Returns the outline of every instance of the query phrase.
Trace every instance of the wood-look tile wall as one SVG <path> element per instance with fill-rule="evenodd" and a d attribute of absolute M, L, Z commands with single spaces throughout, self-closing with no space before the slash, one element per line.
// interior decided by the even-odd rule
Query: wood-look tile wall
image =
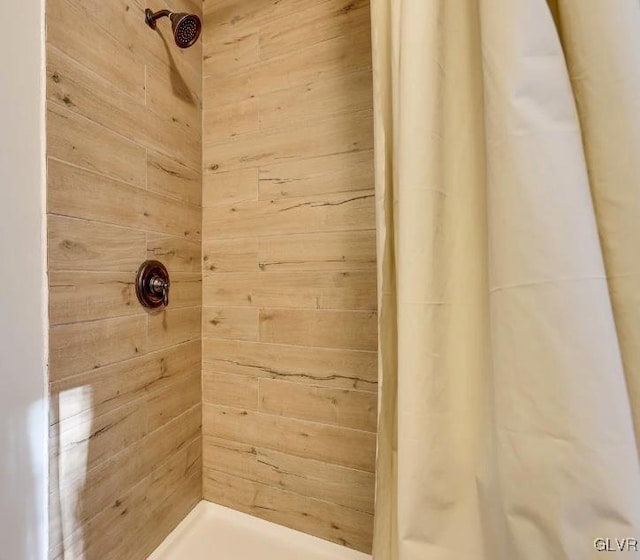
<path fill-rule="evenodd" d="M 372 88 L 369 11 L 368 0 L 205 0 L 204 60 L 203 301 L 204 498 L 364 551 L 371 548 L 377 391 L 375 236 L 373 181 Z"/>
<path fill-rule="evenodd" d="M 201 131 L 202 43 L 183 51 L 174 46 L 169 21 L 160 21 L 158 33 L 144 25 L 144 3 L 140 0 L 47 0 L 47 120 L 50 320 L 51 466 L 51 559 L 116 560 L 143 560 L 202 497 L 201 378 Z M 137 302 L 134 284 L 137 267 L 148 257 L 164 261 L 172 277 L 171 307 L 164 313 L 149 316 Z M 199 0 L 150 0 L 149 7 L 202 12 Z"/>

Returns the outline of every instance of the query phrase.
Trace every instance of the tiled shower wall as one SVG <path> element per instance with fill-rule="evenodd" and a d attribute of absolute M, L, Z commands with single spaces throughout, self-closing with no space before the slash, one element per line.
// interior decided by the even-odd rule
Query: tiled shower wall
<path fill-rule="evenodd" d="M 144 25 L 144 4 L 137 0 L 47 0 L 47 124 L 50 317 L 51 467 L 51 559 L 136 560 L 145 558 L 201 498 L 201 255 L 201 45 L 182 51 L 173 44 L 169 20 L 161 20 L 158 33 Z M 171 305 L 166 312 L 149 316 L 137 302 L 134 285 L 137 268 L 148 257 L 165 262 L 172 277 Z M 190 0 L 149 0 L 149 8 L 160 9 L 167 7 L 200 12 L 201 3 Z"/>
<path fill-rule="evenodd" d="M 371 550 L 376 416 L 376 292 L 373 176 L 372 89 L 369 11 L 368 0 L 205 0 L 204 75 L 203 300 L 204 498 L 364 551 Z"/>

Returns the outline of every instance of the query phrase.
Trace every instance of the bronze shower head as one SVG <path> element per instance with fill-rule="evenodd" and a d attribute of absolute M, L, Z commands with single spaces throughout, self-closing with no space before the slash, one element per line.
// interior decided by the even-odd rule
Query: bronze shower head
<path fill-rule="evenodd" d="M 171 21 L 175 41 L 178 47 L 183 48 L 187 48 L 193 45 L 197 40 L 201 32 L 201 22 L 198 16 L 192 14 L 182 13 L 174 13 L 167 10 L 162 10 L 154 13 L 151 9 L 145 9 L 145 18 L 146 22 L 152 29 L 156 29 L 156 20 L 163 17 L 169 17 Z"/>

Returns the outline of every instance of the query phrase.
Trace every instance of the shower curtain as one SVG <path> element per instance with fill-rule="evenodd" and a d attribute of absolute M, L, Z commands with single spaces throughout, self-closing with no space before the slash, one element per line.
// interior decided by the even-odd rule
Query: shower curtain
<path fill-rule="evenodd" d="M 639 448 L 640 426 L 640 1 L 625 0 L 372 0 L 376 157 L 380 347 L 380 406 L 374 556 L 376 560 L 541 560 L 602 558 L 615 548 L 634 558 L 640 551 L 640 485 Z"/>

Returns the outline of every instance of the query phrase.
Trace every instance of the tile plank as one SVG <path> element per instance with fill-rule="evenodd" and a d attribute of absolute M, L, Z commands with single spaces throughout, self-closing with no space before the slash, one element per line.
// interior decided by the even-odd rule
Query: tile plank
<path fill-rule="evenodd" d="M 326 195 L 321 198 L 315 197 L 306 197 L 268 201 L 246 202 L 203 209 L 203 231 L 206 239 L 225 239 L 241 237 L 291 234 L 297 233 L 366 230 L 370 229 L 374 219 L 374 193 L 370 191 L 362 191 L 355 193 Z"/>
<path fill-rule="evenodd" d="M 205 42 L 221 39 L 226 40 L 227 35 L 236 33 L 240 21 L 243 29 L 257 30 L 265 23 L 288 14 L 308 7 L 314 4 L 318 0 L 289 0 L 285 3 L 279 2 L 275 3 L 271 0 L 254 0 L 248 3 L 237 2 L 237 0 L 217 0 L 205 2 L 203 8 L 204 21 L 210 33 L 205 34 Z"/>
<path fill-rule="evenodd" d="M 376 310 L 376 280 L 375 273 L 371 267 L 368 271 L 338 272 L 296 272 L 205 274 L 203 289 L 204 300 L 211 306 L 280 307 L 285 308 L 312 309 Z"/>
<path fill-rule="evenodd" d="M 205 306 L 203 309 L 203 316 L 202 333 L 205 338 L 219 338 L 257 341 L 259 336 L 258 331 L 258 319 L 259 311 L 256 309 L 237 307 L 217 307 Z"/>
<path fill-rule="evenodd" d="M 148 352 L 149 351 L 201 339 L 201 330 L 200 326 L 201 318 L 201 306 L 185 308 L 176 308 L 172 307 L 170 299 L 170 304 L 168 308 L 163 309 L 159 312 L 148 315 L 148 325 L 146 347 Z"/>
<path fill-rule="evenodd" d="M 144 354 L 147 341 L 147 315 L 141 310 L 142 314 L 119 318 L 113 318 L 51 327 L 49 333 L 50 355 L 49 359 L 50 381 L 54 382 L 68 376 L 129 359 Z"/>
<path fill-rule="evenodd" d="M 186 130 L 197 136 L 201 134 L 202 124 L 202 110 L 200 92 L 191 89 L 176 66 L 172 64 L 168 65 L 146 65 L 146 106 L 157 115 L 170 117 L 172 121 L 181 123 Z"/>
<path fill-rule="evenodd" d="M 210 469 L 205 469 L 204 492 L 205 498 L 215 502 L 261 518 L 311 534 L 363 552 L 370 553 L 373 527 L 373 515 L 279 489 Z"/>
<path fill-rule="evenodd" d="M 334 37 L 303 49 L 296 49 L 283 55 L 240 68 L 235 72 L 223 76 L 209 75 L 206 67 L 203 78 L 203 96 L 206 110 L 207 104 L 216 105 L 225 105 L 264 95 L 271 92 L 350 73 L 354 71 L 372 69 L 371 50 L 371 34 L 369 29 L 361 29 L 350 34 Z"/>
<path fill-rule="evenodd" d="M 341 153 L 372 150 L 373 146 L 373 119 L 372 110 L 366 109 L 347 114 L 336 115 L 300 123 L 288 123 L 282 127 L 262 131 L 256 134 L 244 134 L 235 136 L 224 142 L 204 142 L 203 147 L 205 169 L 209 169 L 216 166 L 221 172 L 237 169 L 268 166 L 288 159 L 320 157 Z"/>
<path fill-rule="evenodd" d="M 370 21 L 369 0 L 322 0 L 305 9 L 291 12 L 279 19 L 272 19 L 261 26 L 260 41 L 260 56 L 263 61 L 274 57 L 305 48 L 338 37 L 348 37 L 358 32 L 369 29 Z"/>
<path fill-rule="evenodd" d="M 101 560 L 118 560 L 124 558 L 135 560 L 144 560 L 145 556 L 133 556 L 133 552 L 147 539 L 155 534 L 156 540 L 162 533 L 156 534 L 157 520 L 162 518 L 166 520 L 172 505 L 181 504 L 180 496 L 186 497 L 191 507 L 200 500 L 201 478 L 200 440 L 196 439 L 161 464 L 148 476 L 120 497 L 109 507 L 103 510 L 67 538 L 58 549 L 62 551 L 60 558 L 101 558 Z M 179 512 L 188 511 L 187 506 L 180 506 Z"/>
<path fill-rule="evenodd" d="M 141 398 L 158 389 L 166 387 L 178 376 L 200 371 L 201 350 L 199 341 L 192 341 L 184 344 L 162 349 L 156 352 L 50 383 L 51 404 L 50 419 L 51 424 L 61 423 L 63 430 L 82 420 L 87 413 L 99 416 Z"/>
<path fill-rule="evenodd" d="M 50 102 L 47 113 L 47 153 L 49 158 L 55 158 L 142 188 L 146 187 L 146 153 L 145 149 L 108 129 Z"/>
<path fill-rule="evenodd" d="M 47 99 L 87 118 L 145 147 L 162 153 L 197 171 L 201 168 L 201 137 L 191 132 L 180 122 L 174 122 L 170 117 L 160 116 L 148 109 L 144 104 L 144 98 L 136 99 L 125 93 L 99 75 L 90 71 L 58 49 L 54 43 L 47 42 Z"/>
<path fill-rule="evenodd" d="M 68 0 L 83 16 L 91 20 L 127 50 L 140 63 L 166 69 L 172 68 L 180 74 L 182 80 L 188 83 L 191 90 L 200 94 L 202 51 L 200 42 L 188 50 L 166 49 L 168 41 L 171 41 L 170 26 L 164 27 L 157 33 L 152 32 L 147 26 L 140 26 L 140 21 L 144 21 L 144 10 L 147 4 L 139 0 L 111 0 L 107 2 L 80 0 Z M 198 5 L 182 3 L 181 8 L 173 11 L 188 11 L 192 13 L 200 13 L 202 9 Z M 156 8 L 169 7 L 169 3 L 159 0 L 160 5 Z"/>
<path fill-rule="evenodd" d="M 314 158 L 297 158 L 279 163 L 275 162 L 260 168 L 259 173 L 259 199 L 273 199 L 358 191 L 372 189 L 374 185 L 373 151 L 369 150 L 365 151 L 340 153 Z"/>
<path fill-rule="evenodd" d="M 135 275 L 131 273 L 105 272 L 62 272 L 50 271 L 49 276 L 49 319 L 51 325 L 55 325 L 140 314 L 141 310 L 136 296 L 135 285 Z"/>
<path fill-rule="evenodd" d="M 258 174 L 257 169 L 243 169 L 224 173 L 205 173 L 203 177 L 203 207 L 206 208 L 220 204 L 225 204 L 257 200 L 258 196 Z"/>
<path fill-rule="evenodd" d="M 48 169 L 48 211 L 53 214 L 107 223 L 147 231 L 176 235 L 191 239 L 200 239 L 200 211 L 197 207 L 169 199 L 103 176 L 50 159 Z"/>
<path fill-rule="evenodd" d="M 329 389 L 267 379 L 259 379 L 260 396 L 259 411 L 271 414 L 367 431 L 375 433 L 377 424 L 377 396 L 373 393 L 355 391 L 340 389 Z"/>
<path fill-rule="evenodd" d="M 254 238 L 224 239 L 210 239 L 206 232 L 203 238 L 203 255 L 202 270 L 208 273 L 245 272 L 256 272 L 259 270 L 258 265 L 258 240 Z"/>
<path fill-rule="evenodd" d="M 146 408 L 136 403 L 130 403 L 95 418 L 86 414 L 82 422 L 77 422 L 68 429 L 60 431 L 58 425 L 51 426 L 49 451 L 51 460 L 57 467 L 57 480 L 65 481 L 81 478 L 88 471 L 143 438 L 145 434 Z"/>
<path fill-rule="evenodd" d="M 317 386 L 352 389 L 377 392 L 377 353 L 340 349 L 315 348 L 215 339 L 205 339 L 203 346 L 203 366 L 205 370 L 239 374 L 293 381 Z"/>
<path fill-rule="evenodd" d="M 308 82 L 285 89 L 277 90 L 258 97 L 260 130 L 275 129 L 287 126 L 293 122 L 299 122 L 303 126 L 306 121 L 315 118 L 342 115 L 363 110 L 370 110 L 373 106 L 373 88 L 371 71 L 367 69 L 356 71 L 352 73 L 312 82 Z M 213 138 L 206 138 L 208 143 Z"/>
<path fill-rule="evenodd" d="M 372 472 L 375 455 L 375 434 L 367 432 L 277 416 L 252 412 L 244 409 L 205 404 L 203 408 L 203 435 L 209 436 L 267 448 L 301 457 L 305 457 L 360 470 Z"/>
<path fill-rule="evenodd" d="M 259 34 L 256 32 L 241 32 L 227 35 L 223 41 L 210 42 L 206 42 L 203 51 L 203 73 L 208 76 L 217 77 L 230 74 L 259 60 Z"/>
<path fill-rule="evenodd" d="M 276 309 L 260 309 L 260 342 L 266 342 L 328 348 L 339 348 L 375 351 L 377 347 L 377 312 Z"/>
<path fill-rule="evenodd" d="M 258 410 L 258 379 L 248 376 L 210 372 L 203 372 L 202 384 L 203 384 L 203 403 L 240 407 L 250 410 Z"/>
<path fill-rule="evenodd" d="M 203 141 L 211 143 L 222 141 L 238 135 L 259 131 L 260 125 L 258 103 L 256 99 L 251 98 L 240 102 L 227 105 L 214 106 L 203 113 L 203 122 L 204 128 Z"/>
<path fill-rule="evenodd" d="M 48 262 L 50 271 L 111 271 L 136 272 L 141 262 L 145 261 L 145 236 L 143 232 L 100 223 L 49 215 L 48 220 Z"/>
<path fill-rule="evenodd" d="M 344 231 L 328 233 L 317 233 L 264 237 L 259 240 L 259 266 L 261 270 L 270 272 L 295 271 L 343 271 L 364 270 L 372 274 L 375 269 L 376 259 L 376 234 L 375 230 L 363 231 Z"/>
<path fill-rule="evenodd" d="M 149 259 L 162 261 L 168 269 L 172 275 L 174 271 L 181 272 L 200 272 L 200 263 L 201 247 L 199 241 L 193 241 L 180 237 L 158 234 L 149 233 L 147 236 L 147 258 Z"/>
<path fill-rule="evenodd" d="M 263 448 L 207 436 L 203 443 L 203 456 L 208 468 L 299 494 L 341 505 L 369 513 L 374 513 L 374 488 L 375 480 L 374 474 Z"/>
<path fill-rule="evenodd" d="M 151 434 L 200 404 L 200 392 L 199 371 L 193 370 L 187 374 L 175 376 L 166 384 L 147 394 L 142 398 L 119 407 L 114 408 L 102 415 L 85 414 L 71 422 L 56 424 L 51 426 L 50 449 L 59 470 L 56 479 L 59 488 L 67 490 L 79 480 L 84 479 L 86 473 L 109 461 L 119 453 L 137 445 Z"/>
<path fill-rule="evenodd" d="M 76 61 L 81 61 L 88 69 L 102 76 L 119 89 L 144 102 L 145 94 L 144 64 L 135 58 L 127 48 L 116 40 L 97 24 L 95 20 L 88 18 L 75 3 L 67 0 L 57 0 L 47 4 L 47 42 L 55 45 Z M 112 64 L 115 59 L 119 64 Z"/>
<path fill-rule="evenodd" d="M 114 506 L 138 483 L 150 475 L 158 466 L 163 464 L 180 450 L 188 441 L 200 442 L 201 420 L 200 406 L 197 406 L 169 422 L 164 426 L 113 457 L 86 472 L 84 476 L 78 479 L 55 480 L 49 502 L 53 505 L 51 512 L 56 518 L 52 524 L 55 528 L 52 532 L 52 546 L 64 540 L 62 535 L 79 535 L 83 526 L 92 518 L 104 510 Z M 89 496 L 77 507 L 76 500 L 79 493 Z"/>
<path fill-rule="evenodd" d="M 201 196 L 202 192 L 201 183 L 201 173 L 183 165 L 173 159 L 148 149 L 146 170 L 147 176 L 147 188 L 151 191 L 168 197 L 177 199 L 197 206 L 201 206 Z"/>

